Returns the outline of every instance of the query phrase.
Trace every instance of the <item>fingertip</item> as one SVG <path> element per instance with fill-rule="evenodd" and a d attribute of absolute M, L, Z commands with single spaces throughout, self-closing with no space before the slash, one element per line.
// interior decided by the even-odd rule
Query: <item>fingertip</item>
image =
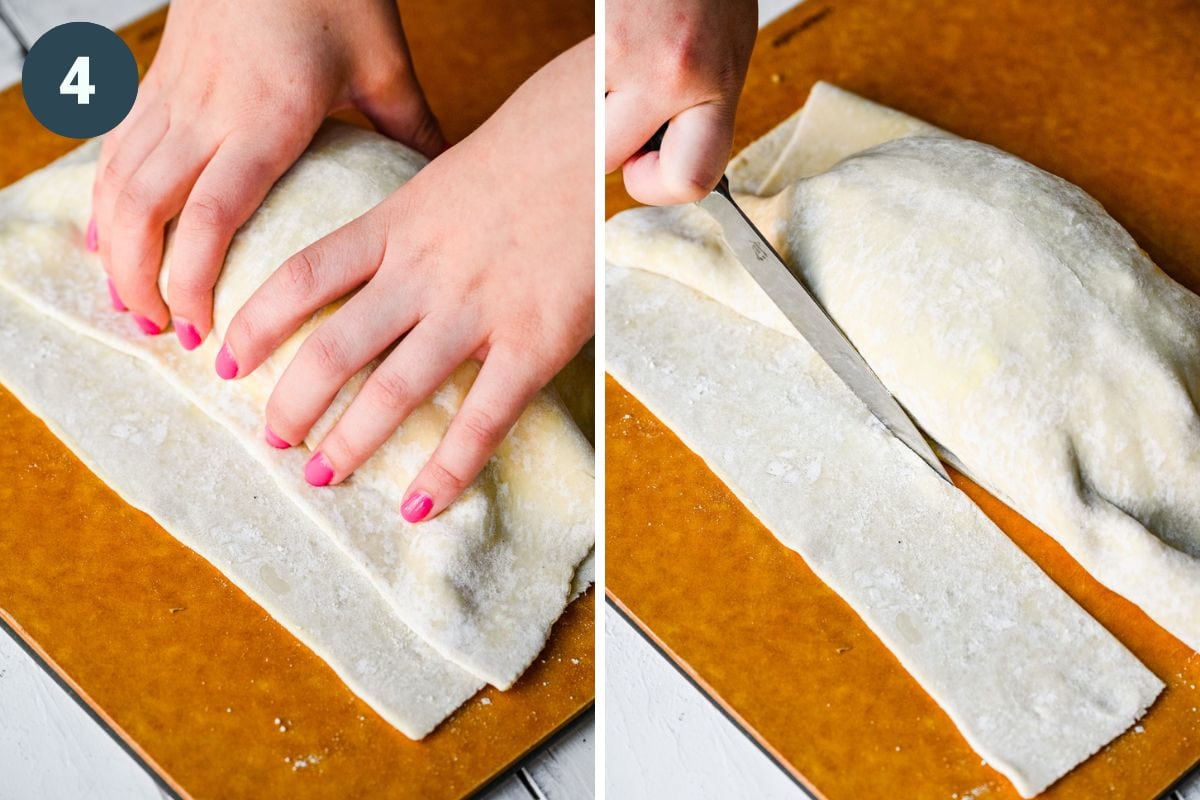
<path fill-rule="evenodd" d="M 412 491 L 401 505 L 401 515 L 407 522 L 415 524 L 425 520 L 433 509 L 434 503 L 432 496 L 424 491 Z"/>
<path fill-rule="evenodd" d="M 304 476 L 307 483 L 314 487 L 324 487 L 331 483 L 334 476 L 334 472 L 327 458 L 322 452 L 318 451 L 310 459 L 307 463 L 304 470 Z"/>
<path fill-rule="evenodd" d="M 150 319 L 135 313 L 131 316 L 140 329 L 147 335 L 154 336 L 159 335 L 162 331 L 162 327 Z"/>
<path fill-rule="evenodd" d="M 264 436 L 268 444 L 275 449 L 289 449 L 292 445 L 288 442 L 280 437 L 267 425 L 264 430 Z"/>
<path fill-rule="evenodd" d="M 218 376 L 224 380 L 230 380 L 236 378 L 238 374 L 238 364 L 228 344 L 223 344 L 218 353 L 215 363 L 215 369 Z"/>
<path fill-rule="evenodd" d="M 181 346 L 186 350 L 191 351 L 199 347 L 202 342 L 202 338 L 198 330 L 192 323 L 185 319 L 180 317 L 174 317 L 172 323 Z"/>

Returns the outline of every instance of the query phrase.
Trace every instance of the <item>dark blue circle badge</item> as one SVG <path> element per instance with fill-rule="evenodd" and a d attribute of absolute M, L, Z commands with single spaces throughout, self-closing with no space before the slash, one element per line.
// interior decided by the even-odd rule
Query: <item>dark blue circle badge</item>
<path fill-rule="evenodd" d="M 126 44 L 112 31 L 100 25 L 87 22 L 69 22 L 53 28 L 36 41 L 25 60 L 22 75 L 23 94 L 30 111 L 43 126 L 60 135 L 80 139 L 98 136 L 117 126 L 132 108 L 137 93 L 138 73 L 136 61 Z"/>

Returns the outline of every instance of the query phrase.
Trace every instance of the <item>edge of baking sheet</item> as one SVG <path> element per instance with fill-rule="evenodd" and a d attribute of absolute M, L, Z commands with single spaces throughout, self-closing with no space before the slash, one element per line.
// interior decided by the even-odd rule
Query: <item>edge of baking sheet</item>
<path fill-rule="evenodd" d="M 0 606 L 0 628 L 12 638 L 39 668 L 52 678 L 58 686 L 152 778 L 160 790 L 174 798 L 191 798 L 189 794 L 130 736 L 90 696 L 24 629 L 4 608 Z"/>
<path fill-rule="evenodd" d="M 827 800 L 824 796 L 746 720 L 730 705 L 685 660 L 674 652 L 663 640 L 614 594 L 606 589 L 605 598 L 607 605 L 611 608 L 640 635 L 642 639 L 663 656 L 676 671 L 721 713 L 724 717 L 795 784 L 805 796 L 814 800 Z"/>

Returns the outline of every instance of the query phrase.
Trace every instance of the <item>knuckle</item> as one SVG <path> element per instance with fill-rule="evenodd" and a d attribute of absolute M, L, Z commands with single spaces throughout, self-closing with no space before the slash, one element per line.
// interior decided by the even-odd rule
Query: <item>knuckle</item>
<path fill-rule="evenodd" d="M 319 258 L 314 250 L 309 247 L 291 256 L 284 265 L 284 277 L 289 290 L 296 298 L 306 298 L 315 292 L 319 284 L 318 280 Z"/>
<path fill-rule="evenodd" d="M 185 209 L 181 226 L 195 228 L 205 231 L 223 231 L 233 227 L 232 215 L 228 206 L 221 198 L 214 194 L 206 193 L 189 200 Z"/>
<path fill-rule="evenodd" d="M 513 372 L 544 372 L 557 358 L 559 349 L 565 347 L 562 341 L 565 337 L 552 330 L 552 326 L 536 313 L 530 313 L 512 322 L 511 332 L 502 339 L 498 339 L 489 353 L 489 358 L 497 358 Z"/>
<path fill-rule="evenodd" d="M 459 412 L 457 419 L 459 428 L 458 433 L 467 450 L 473 453 L 477 453 L 491 450 L 499 441 L 501 437 L 496 420 L 488 413 L 478 409 L 467 409 Z"/>
<path fill-rule="evenodd" d="M 369 386 L 369 396 L 372 403 L 379 408 L 392 413 L 402 413 L 406 412 L 413 396 L 410 385 L 406 379 L 396 371 L 379 369 L 372 376 Z"/>
<path fill-rule="evenodd" d="M 257 81 L 246 87 L 233 110 L 241 125 L 247 129 L 260 124 L 265 120 L 280 118 L 308 120 L 323 114 L 322 97 L 302 81 L 294 84 L 278 84 Z"/>
<path fill-rule="evenodd" d="M 102 183 L 112 186 L 122 184 L 125 177 L 125 172 L 121 167 L 120 161 L 110 156 L 102 171 L 101 178 Z"/>
<path fill-rule="evenodd" d="M 161 200 L 140 183 L 130 180 L 121 190 L 116 199 L 115 208 L 117 216 L 138 220 L 153 216 L 161 204 Z"/>
<path fill-rule="evenodd" d="M 430 461 L 427 469 L 427 473 L 434 483 L 455 493 L 462 491 L 468 483 L 467 479 L 453 471 L 438 460 Z"/>
<path fill-rule="evenodd" d="M 236 353 L 243 358 L 245 350 L 254 349 L 262 337 L 261 328 L 254 308 L 251 304 L 247 304 L 235 315 L 226 332 L 226 341 L 232 344 Z"/>
<path fill-rule="evenodd" d="M 319 330 L 308 339 L 304 346 L 306 359 L 310 360 L 320 372 L 337 375 L 345 374 L 348 367 L 348 356 L 345 344 L 339 337 L 325 330 Z"/>
<path fill-rule="evenodd" d="M 689 90 L 696 84 L 698 76 L 702 71 L 706 55 L 704 49 L 696 39 L 685 33 L 669 44 L 660 65 L 660 83 L 670 94 L 681 94 Z"/>
<path fill-rule="evenodd" d="M 619 64 L 628 60 L 631 53 L 635 52 L 633 47 L 634 39 L 630 24 L 626 20 L 610 18 L 606 26 L 605 53 L 606 61 L 613 64 Z"/>
<path fill-rule="evenodd" d="M 209 300 L 212 288 L 211 282 L 205 278 L 203 274 L 193 269 L 183 269 L 175 268 L 170 271 L 168 278 L 168 296 L 172 306 L 180 306 L 195 307 Z"/>
<path fill-rule="evenodd" d="M 272 186 L 283 170 L 280 164 L 281 154 L 284 150 L 277 152 L 270 152 L 258 153 L 245 156 L 241 161 L 240 170 L 247 184 L 268 188 Z M 241 221 L 235 219 L 235 223 Z"/>

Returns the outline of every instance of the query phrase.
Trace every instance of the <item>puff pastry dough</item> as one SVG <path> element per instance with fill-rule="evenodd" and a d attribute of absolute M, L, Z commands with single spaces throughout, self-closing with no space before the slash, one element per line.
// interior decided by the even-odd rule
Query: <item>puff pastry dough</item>
<path fill-rule="evenodd" d="M 695 207 L 635 210 L 615 217 L 608 225 L 607 365 L 612 374 L 688 443 L 768 527 L 843 596 L 949 715 L 975 749 L 1026 797 L 1036 794 L 1131 725 L 1157 696 L 1163 684 L 1057 586 L 961 494 L 887 433 L 796 333 L 726 249 L 714 222 Z M 1045 264 L 1030 235 L 1011 224 L 996 230 L 1010 205 L 1029 201 L 1025 186 L 1005 186 L 1004 178 L 1024 178 L 1034 169 L 987 147 L 957 140 L 920 122 L 820 84 L 801 113 L 736 158 L 729 171 L 747 209 L 790 258 L 798 258 L 815 293 L 921 425 L 970 465 L 954 432 L 974 429 L 980 445 L 967 451 L 1010 481 L 1038 484 L 1052 497 L 1059 463 L 1045 460 L 1027 436 L 1011 444 L 1015 462 L 999 462 L 1003 423 L 977 424 L 986 407 L 1018 426 L 1041 391 L 1033 374 L 1009 376 L 1003 394 L 968 400 L 974 390 L 1017 354 L 1006 341 L 989 352 L 971 341 L 989 336 L 985 306 L 1013 311 L 1012 293 L 978 280 L 970 267 L 983 260 L 996 274 L 1016 243 L 1028 269 L 1010 278 L 1026 282 Z M 1017 340 L 1037 332 L 1057 298 L 1043 297 L 1019 315 Z M 888 159 L 914 161 L 918 177 L 906 181 L 888 173 Z M 1040 196 L 1042 216 L 1065 203 L 1061 190 Z M 894 138 L 911 138 L 832 166 L 844 157 Z"/>
<path fill-rule="evenodd" d="M 100 263 L 82 247 L 98 142 L 86 145 L 0 194 L 0 301 L 12 347 L 0 361 L 0 377 L 112 486 L 219 567 L 325 658 L 361 694 L 408 735 L 421 737 L 485 682 L 507 689 L 540 651 L 552 625 L 578 587 L 572 584 L 593 543 L 594 458 L 591 447 L 552 391 L 541 393 L 521 417 L 483 473 L 451 508 L 427 524 L 410 526 L 397 515 L 400 494 L 439 441 L 474 378 L 476 366 L 462 366 L 351 479 L 340 487 L 313 489 L 302 482 L 303 446 L 282 453 L 262 446 L 261 411 L 269 391 L 302 340 L 331 310 L 320 311 L 253 376 L 228 384 L 212 378 L 211 365 L 220 335 L 240 305 L 287 256 L 370 208 L 412 176 L 425 162 L 409 149 L 370 132 L 330 122 L 235 237 L 216 291 L 216 334 L 197 353 L 185 354 L 170 339 L 138 336 L 126 318 L 107 310 Z M 337 603 L 310 601 L 292 608 L 284 593 L 325 570 L 338 575 Z M 346 386 L 307 440 L 313 444 L 336 421 L 365 379 L 369 366 Z M 243 490 L 266 480 L 281 517 L 274 530 Z M 119 408 L 134 460 L 87 433 L 111 427 Z M 40 375 L 21 368 L 34 340 L 54 355 L 39 362 Z M 350 631 L 380 639 L 369 658 L 362 654 L 375 644 L 351 640 Z M 186 463 L 195 485 L 168 473 Z M 164 463 L 158 475 L 145 469 L 155 459 Z M 224 533 L 205 536 L 221 517 Z M 281 546 L 274 552 L 259 547 L 265 539 Z M 212 497 L 222 496 L 227 507 L 213 508 Z M 250 569 L 249 556 L 268 560 Z"/>

